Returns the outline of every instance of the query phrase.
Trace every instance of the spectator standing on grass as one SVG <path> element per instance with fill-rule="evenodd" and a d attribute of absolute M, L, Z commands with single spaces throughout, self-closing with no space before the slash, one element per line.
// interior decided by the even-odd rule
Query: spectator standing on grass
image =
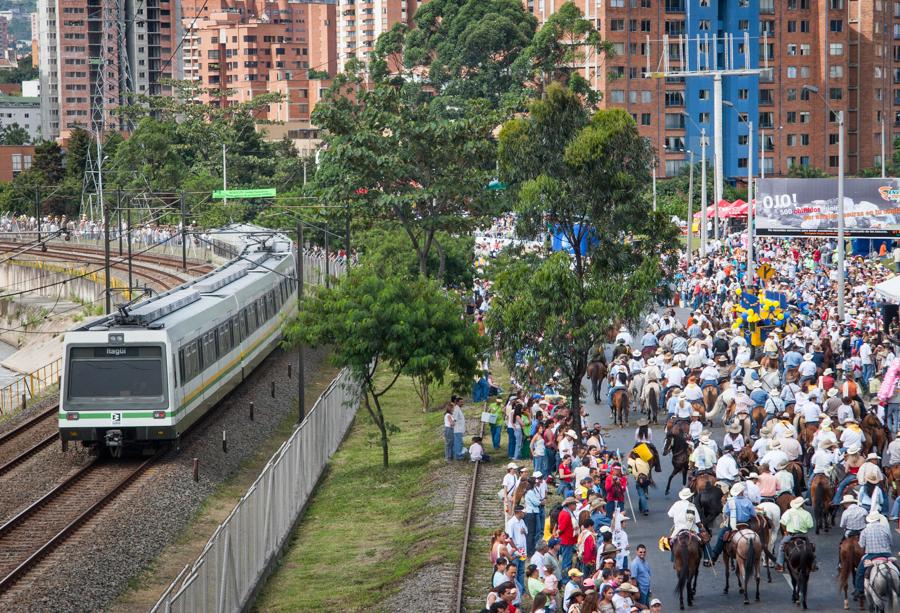
<path fill-rule="evenodd" d="M 640 594 L 639 602 L 645 605 L 649 605 L 649 597 L 651 590 L 651 580 L 652 574 L 651 569 L 646 559 L 647 550 L 644 544 L 638 544 L 636 551 L 636 558 L 630 563 L 630 569 L 633 577 L 637 584 Z"/>
<path fill-rule="evenodd" d="M 457 395 L 452 396 L 453 412 L 453 450 L 454 458 L 459 460 L 464 458 L 463 449 L 463 438 L 465 434 L 466 428 L 465 416 L 462 408 L 463 398 Z"/>
<path fill-rule="evenodd" d="M 543 562 L 545 569 L 545 581 L 551 575 L 555 576 L 557 586 L 562 584 L 563 574 L 559 557 L 560 545 L 560 539 L 556 537 L 552 537 L 547 543 L 548 550 L 543 554 Z"/>
<path fill-rule="evenodd" d="M 445 409 L 444 420 L 444 435 L 445 461 L 451 461 L 454 456 L 454 425 L 455 421 L 453 416 L 455 409 L 454 404 L 448 404 Z"/>
<path fill-rule="evenodd" d="M 558 523 L 558 530 L 561 546 L 561 565 L 564 576 L 572 567 L 572 560 L 575 547 L 577 543 L 577 519 L 575 515 L 575 508 L 577 501 L 571 496 L 564 500 L 562 509 L 559 514 Z"/>
<path fill-rule="evenodd" d="M 523 558 L 527 549 L 527 527 L 524 521 L 524 507 L 517 505 L 514 508 L 514 516 L 506 523 L 506 532 L 509 536 L 516 551 L 514 553 L 511 559 L 511 564 L 515 564 L 517 570 L 516 575 L 516 584 L 520 592 L 524 592 L 524 582 L 525 561 Z"/>

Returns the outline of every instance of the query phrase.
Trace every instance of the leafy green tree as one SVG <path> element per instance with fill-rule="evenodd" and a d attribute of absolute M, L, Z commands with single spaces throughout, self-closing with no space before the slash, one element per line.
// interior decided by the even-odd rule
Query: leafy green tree
<path fill-rule="evenodd" d="M 398 223 L 406 233 L 418 258 L 420 275 L 427 275 L 429 258 L 439 232 L 454 234 L 467 233 L 480 222 L 490 206 L 490 195 L 485 188 L 493 175 L 495 114 L 481 101 L 462 101 L 449 118 L 443 101 L 439 99 L 424 103 L 405 96 L 402 87 L 390 82 L 375 83 L 370 89 L 363 88 L 360 75 L 340 75 L 324 102 L 316 107 L 312 120 L 323 130 L 324 146 L 314 180 L 317 194 L 330 205 L 338 205 L 341 218 L 345 213 L 344 206 L 351 205 L 354 213 L 375 222 L 390 221 Z"/>
<path fill-rule="evenodd" d="M 55 141 L 42 141 L 36 145 L 32 163 L 32 169 L 41 174 L 47 185 L 56 185 L 63 178 L 65 171 L 63 162 L 64 154 L 60 145 Z"/>
<path fill-rule="evenodd" d="M 32 56 L 28 55 L 20 59 L 17 68 L 9 70 L 0 71 L 0 83 L 14 83 L 19 84 L 23 81 L 39 79 L 39 74 L 38 67 L 33 65 Z"/>
<path fill-rule="evenodd" d="M 66 154 L 66 171 L 68 176 L 80 179 L 84 176 L 85 169 L 88 157 L 88 151 L 93 146 L 91 134 L 82 128 L 74 128 L 70 134 Z"/>
<path fill-rule="evenodd" d="M 436 282 L 417 275 L 412 277 L 388 273 L 372 265 L 362 265 L 352 269 L 336 286 L 329 289 L 319 287 L 313 296 L 301 299 L 299 316 L 286 329 L 286 343 L 293 346 L 299 343 L 332 347 L 331 361 L 335 366 L 348 368 L 362 384 L 363 405 L 379 431 L 383 465 L 389 465 L 389 437 L 396 429 L 383 413 L 382 400 L 402 374 L 439 383 L 451 372 L 460 385 L 470 385 L 476 370 L 479 338 L 474 328 L 460 317 L 462 302 L 444 291 Z M 379 370 L 384 377 L 375 377 Z"/>
<path fill-rule="evenodd" d="M 533 257 L 508 259 L 500 264 L 493 288 L 494 296 L 487 323 L 496 344 L 509 359 L 523 347 L 534 350 L 544 368 L 559 367 L 566 377 L 570 392 L 576 431 L 580 425 L 580 395 L 591 349 L 606 338 L 609 329 L 623 321 L 636 321 L 653 300 L 662 274 L 659 255 L 675 248 L 677 229 L 660 213 L 653 213 L 644 188 L 649 182 L 653 153 L 647 141 L 641 137 L 631 116 L 621 109 L 603 110 L 591 115 L 583 98 L 555 83 L 548 87 L 544 99 L 532 102 L 528 116 L 507 121 L 500 132 L 500 169 L 516 199 L 520 236 L 536 236 L 549 225 L 572 245 L 572 256 L 561 253 L 542 260 Z"/>
<path fill-rule="evenodd" d="M 0 128 L 0 144 L 5 145 L 24 145 L 30 142 L 31 138 L 27 131 L 17 123 L 13 123 Z"/>
<path fill-rule="evenodd" d="M 823 170 L 815 167 L 798 165 L 796 164 L 789 168 L 788 174 L 787 176 L 791 178 L 828 178 L 830 175 Z"/>

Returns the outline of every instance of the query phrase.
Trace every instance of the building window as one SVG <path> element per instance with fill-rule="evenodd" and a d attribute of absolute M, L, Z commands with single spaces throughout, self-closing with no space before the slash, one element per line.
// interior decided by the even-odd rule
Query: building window
<path fill-rule="evenodd" d="M 710 20 L 701 19 L 698 23 L 698 30 L 701 31 L 708 31 L 712 28 L 710 28 L 711 24 Z"/>
<path fill-rule="evenodd" d="M 797 26 L 797 22 L 793 20 L 789 20 L 787 23 L 787 31 L 790 33 L 795 33 L 797 29 L 796 24 Z"/>
<path fill-rule="evenodd" d="M 806 111 L 800 111 L 798 117 L 799 115 L 799 121 L 801 124 L 805 124 L 809 123 L 810 119 L 810 113 Z"/>
<path fill-rule="evenodd" d="M 738 23 L 738 29 L 741 30 L 749 30 L 749 20 L 744 19 L 740 19 Z"/>
<path fill-rule="evenodd" d="M 747 167 L 747 158 L 745 157 L 742 157 L 738 158 L 737 163 L 738 168 L 746 169 Z"/>
<path fill-rule="evenodd" d="M 830 155 L 828 158 L 829 163 L 828 161 L 830 167 L 837 167 L 839 163 L 839 156 L 835 155 Z"/>
<path fill-rule="evenodd" d="M 738 145 L 741 146 L 747 146 L 748 139 L 748 135 L 738 135 Z"/>
<path fill-rule="evenodd" d="M 805 89 L 801 89 L 800 94 L 800 100 L 807 101 L 810 99 L 810 93 L 809 91 Z"/>
<path fill-rule="evenodd" d="M 801 66 L 800 69 L 800 77 L 803 78 L 809 78 L 810 76 L 810 67 L 806 66 Z"/>
<path fill-rule="evenodd" d="M 738 96 L 739 100 L 748 100 L 749 98 L 749 89 L 745 88 L 742 88 L 738 89 Z"/>
<path fill-rule="evenodd" d="M 839 56 L 843 54 L 843 43 L 829 43 L 829 54 L 832 56 Z"/>
<path fill-rule="evenodd" d="M 680 152 L 685 150 L 684 141 L 683 137 L 666 137 L 665 142 L 665 149 L 670 152 L 674 151 L 676 152 Z"/>
<path fill-rule="evenodd" d="M 698 99 L 702 101 L 706 101 L 709 100 L 709 90 L 707 89 L 700 89 L 698 93 Z"/>
<path fill-rule="evenodd" d="M 650 32 L 651 30 L 651 21 L 649 20 L 641 20 L 641 32 Z"/>
<path fill-rule="evenodd" d="M 843 90 L 840 88 L 829 88 L 829 99 L 834 100 L 841 100 L 842 98 Z"/>
<path fill-rule="evenodd" d="M 787 55 L 790 56 L 794 56 L 798 55 L 798 45 L 792 43 L 787 45 Z"/>
<path fill-rule="evenodd" d="M 610 90 L 610 102 L 614 104 L 620 104 L 624 103 L 625 99 L 624 90 Z"/>
<path fill-rule="evenodd" d="M 796 111 L 789 111 L 787 112 L 786 121 L 788 123 L 796 123 L 797 113 Z"/>
<path fill-rule="evenodd" d="M 644 126 L 650 126 L 651 124 L 651 113 L 642 113 L 641 116 L 641 125 Z"/>
<path fill-rule="evenodd" d="M 829 76 L 834 79 L 838 79 L 843 77 L 843 66 L 839 65 L 831 65 L 829 68 Z"/>
<path fill-rule="evenodd" d="M 652 92 L 650 91 L 642 91 L 641 94 L 641 102 L 645 104 L 651 103 L 652 101 Z"/>
<path fill-rule="evenodd" d="M 665 0 L 665 12 L 685 12 L 685 0 Z"/>
<path fill-rule="evenodd" d="M 831 10 L 842 10 L 844 7 L 844 0 L 829 0 L 829 5 Z"/>
<path fill-rule="evenodd" d="M 759 104 L 773 104 L 773 90 L 769 89 L 760 89 L 759 92 Z"/>
<path fill-rule="evenodd" d="M 758 124 L 760 128 L 770 128 L 773 126 L 774 116 L 773 112 L 760 112 L 758 116 Z"/>
<path fill-rule="evenodd" d="M 685 125 L 685 118 L 679 113 L 665 113 L 665 129 L 684 129 Z"/>
<path fill-rule="evenodd" d="M 833 32 L 838 33 L 843 31 L 843 20 L 830 20 L 830 31 Z"/>
<path fill-rule="evenodd" d="M 788 78 L 792 79 L 797 78 L 797 67 L 795 66 L 788 66 L 787 69 L 787 78 Z"/>
<path fill-rule="evenodd" d="M 698 114 L 698 123 L 703 124 L 709 124 L 710 122 L 710 113 L 708 112 L 702 112 Z"/>
<path fill-rule="evenodd" d="M 668 91 L 665 95 L 665 106 L 668 107 L 684 106 L 684 97 L 683 92 L 679 91 Z"/>
<path fill-rule="evenodd" d="M 761 21 L 760 28 L 760 34 L 767 34 L 771 36 L 775 34 L 775 21 L 771 20 L 765 20 Z"/>
<path fill-rule="evenodd" d="M 809 21 L 807 20 L 801 20 L 800 23 L 800 32 L 803 33 L 809 33 L 810 31 Z M 808 9 L 808 3 L 807 1 L 807 6 L 804 8 Z"/>
<path fill-rule="evenodd" d="M 810 160 L 809 156 L 801 156 L 800 159 L 800 165 L 805 168 L 808 168 L 810 164 Z"/>
<path fill-rule="evenodd" d="M 761 14 L 773 14 L 775 9 L 774 8 L 774 0 L 760 0 L 759 9 Z"/>
<path fill-rule="evenodd" d="M 829 145 L 835 145 L 839 144 L 839 135 L 837 134 L 829 134 Z"/>
<path fill-rule="evenodd" d="M 803 56 L 807 56 L 811 55 L 811 48 L 810 44 L 806 43 L 804 43 L 800 45 L 800 55 Z"/>
<path fill-rule="evenodd" d="M 624 19 L 612 19 L 610 22 L 610 27 L 611 31 L 616 32 L 624 31 L 625 25 Z"/>
<path fill-rule="evenodd" d="M 797 135 L 793 134 L 788 134 L 786 140 L 787 146 L 790 147 L 796 146 L 797 139 Z"/>
<path fill-rule="evenodd" d="M 687 162 L 683 160 L 666 160 L 666 176 L 674 176 L 685 166 Z"/>
<path fill-rule="evenodd" d="M 797 90 L 794 88 L 787 88 L 786 91 L 786 99 L 789 101 L 795 101 L 796 99 L 796 94 Z"/>
<path fill-rule="evenodd" d="M 12 164 L 12 170 L 14 175 L 20 173 L 23 169 L 23 162 L 21 154 L 12 154 L 11 158 Z"/>

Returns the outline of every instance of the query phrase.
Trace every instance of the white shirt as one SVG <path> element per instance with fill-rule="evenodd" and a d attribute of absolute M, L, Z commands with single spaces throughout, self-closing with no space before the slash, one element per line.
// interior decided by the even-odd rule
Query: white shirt
<path fill-rule="evenodd" d="M 703 396 L 702 390 L 699 385 L 695 384 L 688 384 L 684 389 L 684 393 L 688 402 L 701 401 Z"/>
<path fill-rule="evenodd" d="M 837 463 L 837 458 L 834 452 L 829 451 L 825 449 L 817 449 L 811 459 L 811 463 L 814 467 L 813 474 L 829 474 L 831 467 Z"/>
<path fill-rule="evenodd" d="M 842 433 L 840 439 L 842 447 L 848 448 L 854 445 L 863 446 L 861 445 L 862 439 L 862 430 L 857 431 L 846 428 Z"/>
<path fill-rule="evenodd" d="M 615 608 L 615 613 L 630 613 L 631 608 L 634 603 L 630 597 L 623 597 L 617 592 L 612 599 L 612 603 Z"/>
<path fill-rule="evenodd" d="M 539 572 L 539 575 L 542 580 L 545 576 L 546 568 L 544 564 L 544 556 L 539 551 L 535 551 L 530 560 L 530 564 L 532 564 L 536 566 Z"/>
<path fill-rule="evenodd" d="M 752 445 L 752 450 L 758 457 L 762 457 L 769 451 L 770 439 L 766 438 L 760 438 Z"/>
<path fill-rule="evenodd" d="M 838 409 L 837 414 L 838 421 L 842 425 L 846 423 L 847 419 L 854 417 L 854 413 L 852 407 L 843 403 Z"/>
<path fill-rule="evenodd" d="M 689 401 L 685 400 L 686 401 L 679 401 L 676 408 L 676 416 L 681 419 L 690 419 L 693 409 Z"/>
<path fill-rule="evenodd" d="M 743 448 L 745 443 L 744 442 L 743 436 L 741 433 L 733 434 L 727 432 L 723 440 L 723 447 L 730 443 L 735 450 L 739 450 Z"/>
<path fill-rule="evenodd" d="M 802 448 L 799 442 L 794 437 L 785 437 L 782 441 L 782 451 L 787 455 L 789 462 L 798 459 L 802 453 Z"/>
<path fill-rule="evenodd" d="M 506 491 L 508 496 L 511 496 L 515 489 L 517 484 L 518 480 L 515 474 L 509 472 L 504 476 L 502 484 Z"/>
<path fill-rule="evenodd" d="M 889 466 L 900 463 L 900 439 L 896 439 L 888 445 L 885 457 L 886 465 Z"/>
<path fill-rule="evenodd" d="M 463 411 L 461 407 L 457 405 L 454 409 L 453 413 L 454 425 L 453 423 L 454 434 L 465 434 L 466 428 L 465 416 Z"/>
<path fill-rule="evenodd" d="M 567 455 L 571 456 L 574 447 L 574 443 L 570 437 L 566 436 L 559 444 L 560 459 Z"/>
<path fill-rule="evenodd" d="M 717 480 L 725 480 L 734 481 L 740 473 L 736 462 L 734 458 L 731 454 L 724 454 L 717 462 L 715 471 Z"/>
<path fill-rule="evenodd" d="M 679 366 L 673 366 L 665 370 L 664 377 L 667 381 L 667 386 L 681 386 L 685 375 L 684 371 Z"/>
<path fill-rule="evenodd" d="M 859 349 L 859 356 L 862 364 L 867 365 L 872 365 L 872 349 L 868 342 L 864 342 Z"/>
<path fill-rule="evenodd" d="M 700 444 L 693 452 L 690 459 L 692 460 L 698 470 L 706 470 L 713 467 L 716 460 L 715 457 L 715 453 L 707 444 Z"/>
<path fill-rule="evenodd" d="M 778 485 L 777 484 L 776 496 L 780 495 L 781 493 L 793 491 L 794 481 L 793 475 L 789 472 L 785 470 L 782 470 L 775 473 L 775 477 Z"/>
<path fill-rule="evenodd" d="M 779 466 L 781 462 L 788 462 L 788 457 L 786 453 L 780 449 L 770 449 L 760 460 L 760 464 L 766 464 L 771 470 L 775 470 L 777 466 Z"/>
<path fill-rule="evenodd" d="M 515 515 L 507 521 L 505 528 L 506 533 L 510 536 L 514 545 L 518 549 L 525 549 L 527 544 L 527 527 L 523 519 L 518 519 Z"/>
<path fill-rule="evenodd" d="M 470 460 L 473 461 L 479 461 L 483 459 L 483 448 L 481 444 L 477 443 L 472 443 L 469 448 Z"/>
<path fill-rule="evenodd" d="M 678 531 L 685 530 L 697 531 L 700 521 L 699 516 L 699 512 L 692 502 L 685 500 L 678 500 L 669 508 L 668 515 L 673 521 L 673 530 L 672 535 L 677 534 Z"/>
<path fill-rule="evenodd" d="M 803 361 L 798 367 L 798 373 L 802 376 L 815 376 L 817 369 L 815 363 L 811 361 Z"/>
<path fill-rule="evenodd" d="M 637 359 L 631 358 L 628 364 L 629 371 L 634 374 L 642 372 L 645 366 L 643 359 Z"/>
<path fill-rule="evenodd" d="M 816 403 L 808 402 L 804 404 L 802 411 L 805 419 L 807 423 L 818 422 L 819 420 L 820 408 Z"/>
<path fill-rule="evenodd" d="M 750 480 L 744 481 L 745 487 L 745 496 L 755 505 L 761 503 L 761 493 L 759 488 L 757 484 Z"/>
<path fill-rule="evenodd" d="M 695 440 L 699 437 L 703 430 L 703 424 L 699 420 L 691 422 L 689 430 L 689 434 L 691 438 Z"/>
<path fill-rule="evenodd" d="M 705 366 L 701 372 L 700 376 L 700 380 L 703 381 L 709 380 L 710 381 L 718 381 L 719 373 L 718 369 L 714 366 Z"/>

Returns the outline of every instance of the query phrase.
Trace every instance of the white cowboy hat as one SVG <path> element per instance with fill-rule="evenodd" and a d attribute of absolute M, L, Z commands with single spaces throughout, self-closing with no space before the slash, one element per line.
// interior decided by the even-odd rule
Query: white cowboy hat
<path fill-rule="evenodd" d="M 883 516 L 876 510 L 872 510 L 866 517 L 867 523 L 871 523 L 880 522 Z"/>
<path fill-rule="evenodd" d="M 574 439 L 578 437 L 577 433 L 574 430 L 570 429 L 564 434 Z"/>
<path fill-rule="evenodd" d="M 746 387 L 752 391 L 757 389 L 761 387 L 761 383 L 758 379 L 749 378 L 745 383 Z"/>
<path fill-rule="evenodd" d="M 872 452 L 867 455 L 866 461 L 867 460 L 876 460 L 881 459 L 879 455 L 873 452 Z"/>
<path fill-rule="evenodd" d="M 833 374 L 834 370 L 830 368 L 826 368 L 823 372 L 823 376 L 829 375 Z"/>
<path fill-rule="evenodd" d="M 682 353 L 679 353 L 674 355 L 674 361 L 677 362 L 681 362 L 685 361 L 686 357 L 686 355 Z"/>
<path fill-rule="evenodd" d="M 814 357 L 812 353 L 807 353 L 803 355 L 803 359 L 806 361 L 811 361 L 813 358 Z"/>
<path fill-rule="evenodd" d="M 650 366 L 656 366 L 657 362 L 656 358 L 654 357 L 652 357 L 647 360 L 647 365 Z"/>
<path fill-rule="evenodd" d="M 692 491 L 688 488 L 683 488 L 679 493 L 678 495 L 681 500 L 689 500 L 693 495 Z"/>
<path fill-rule="evenodd" d="M 637 358 L 641 357 L 641 352 L 639 351 L 633 351 L 631 355 L 633 355 L 631 356 Z"/>
<path fill-rule="evenodd" d="M 621 325 L 619 329 L 619 332 L 626 332 L 628 331 L 626 326 L 625 325 Z"/>
<path fill-rule="evenodd" d="M 510 470 L 517 470 L 518 468 L 517 464 L 513 463 L 515 462 L 511 462 L 507 464 L 507 469 Z"/>
<path fill-rule="evenodd" d="M 722 338 L 726 337 L 726 333 L 725 330 L 719 330 L 716 332 L 716 336 L 720 338 Z"/>
<path fill-rule="evenodd" d="M 842 499 L 841 498 L 840 504 L 855 504 L 857 503 L 857 499 L 851 494 L 845 494 Z"/>
<path fill-rule="evenodd" d="M 778 388 L 774 388 L 769 391 L 770 398 L 771 397 L 780 397 L 781 393 L 779 389 Z"/>
<path fill-rule="evenodd" d="M 796 497 L 790 501 L 790 506 L 793 508 L 799 508 L 803 506 L 805 501 L 803 497 Z"/>
<path fill-rule="evenodd" d="M 715 361 L 712 359 L 707 359 L 704 363 L 705 365 L 710 366 L 715 366 Z"/>
<path fill-rule="evenodd" d="M 695 411 L 692 411 L 691 416 L 692 417 L 699 417 L 701 416 L 699 412 Z"/>
<path fill-rule="evenodd" d="M 848 448 L 847 453 L 851 455 L 855 455 L 860 453 L 861 449 L 860 445 L 854 444 Z"/>
<path fill-rule="evenodd" d="M 696 354 L 698 350 L 696 346 L 697 345 L 692 345 L 688 348 L 688 352 L 690 355 L 694 355 Z"/>
<path fill-rule="evenodd" d="M 535 471 L 532 476 L 537 479 L 538 478 L 542 478 L 543 476 L 542 472 L 540 471 Z"/>
<path fill-rule="evenodd" d="M 871 473 L 866 475 L 865 479 L 866 483 L 877 484 L 880 480 L 879 476 L 877 474 Z"/>
<path fill-rule="evenodd" d="M 708 443 L 710 439 L 709 440 L 709 435 L 704 435 L 702 434 L 699 438 L 699 442 L 702 443 Z"/>
<path fill-rule="evenodd" d="M 738 482 L 733 485 L 730 489 L 731 496 L 737 496 L 743 493 L 745 489 L 745 487 L 743 483 Z"/>
<path fill-rule="evenodd" d="M 780 471 L 781 470 L 785 469 L 788 463 L 786 460 L 781 460 L 776 466 L 776 470 Z"/>
<path fill-rule="evenodd" d="M 899 430 L 895 436 L 895 438 L 900 438 L 900 432 Z"/>
<path fill-rule="evenodd" d="M 830 398 L 836 396 L 838 393 L 838 389 L 833 387 L 834 388 L 829 389 L 826 395 Z"/>
<path fill-rule="evenodd" d="M 759 478 L 759 475 L 755 472 L 751 472 L 747 478 L 750 480 L 755 480 Z"/>
<path fill-rule="evenodd" d="M 752 369 L 759 368 L 760 364 L 755 360 L 751 360 L 746 364 L 746 368 L 750 368 Z"/>
<path fill-rule="evenodd" d="M 742 429 L 741 425 L 737 423 L 734 423 L 727 426 L 726 431 L 730 433 L 737 433 L 741 431 Z"/>

